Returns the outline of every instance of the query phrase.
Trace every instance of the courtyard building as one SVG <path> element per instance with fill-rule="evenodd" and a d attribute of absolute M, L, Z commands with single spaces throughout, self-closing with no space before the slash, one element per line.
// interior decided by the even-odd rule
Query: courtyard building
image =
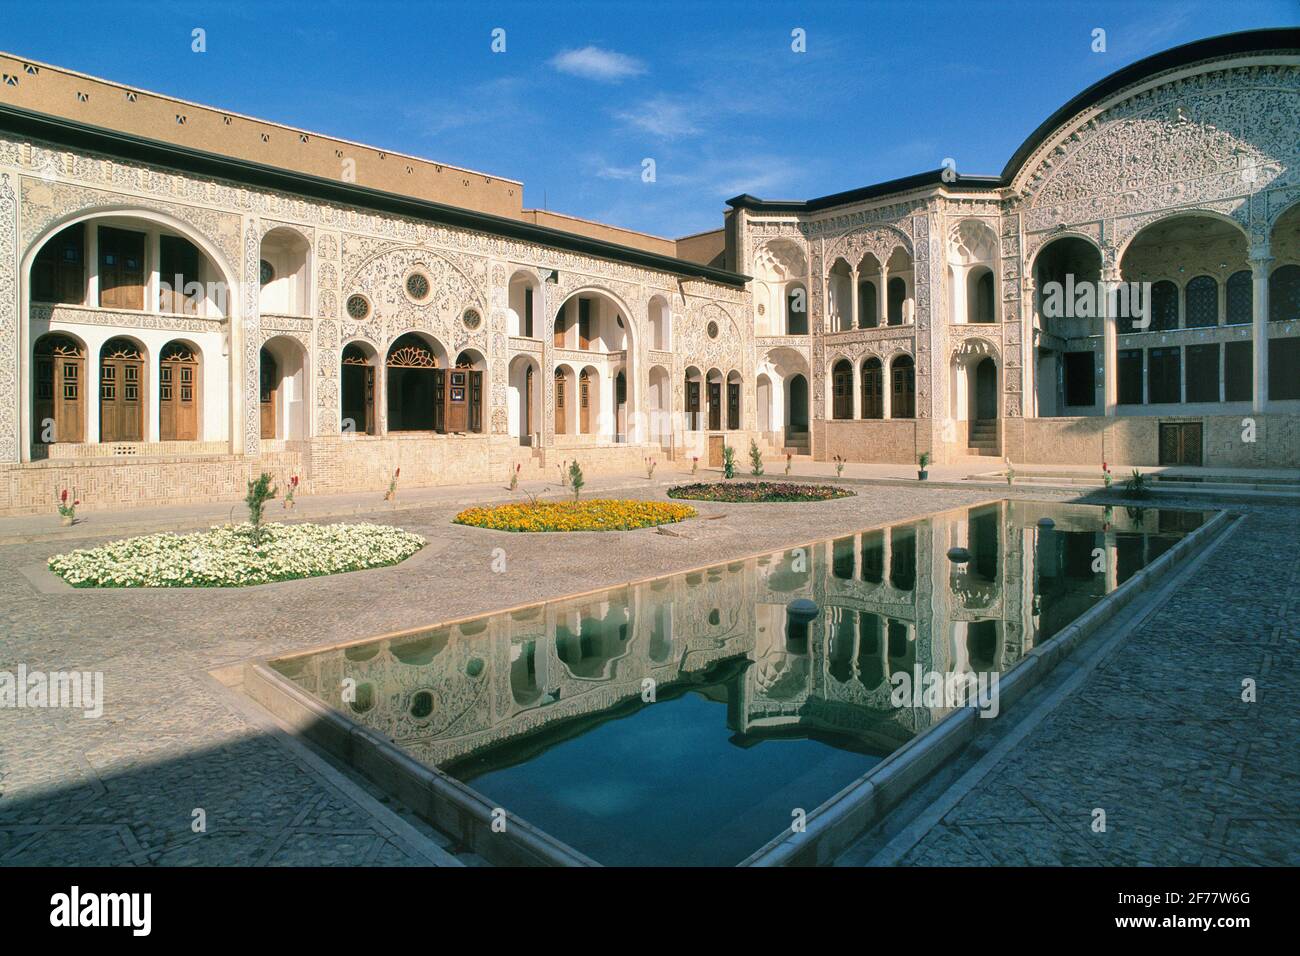
<path fill-rule="evenodd" d="M 647 457 L 721 463 L 722 446 L 868 462 L 990 462 L 1281 467 L 1300 464 L 1300 31 L 1260 30 L 1194 42 L 1132 64 L 1082 92 L 1041 124 L 995 176 L 946 168 L 812 200 L 730 199 L 720 229 L 672 240 L 523 206 L 523 183 L 238 115 L 0 53 L 0 514 L 46 511 L 60 488 L 73 488 L 90 509 L 240 496 L 250 475 L 298 476 L 304 493 L 386 489 L 398 471 L 405 486 L 548 477 L 575 458 L 590 473 L 639 470 Z"/>

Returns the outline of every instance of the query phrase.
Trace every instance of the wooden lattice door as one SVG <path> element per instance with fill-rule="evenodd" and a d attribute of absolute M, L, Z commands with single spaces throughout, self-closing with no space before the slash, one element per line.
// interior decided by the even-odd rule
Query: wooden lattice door
<path fill-rule="evenodd" d="M 40 444 L 51 444 L 59 442 L 80 442 L 84 440 L 84 422 L 83 387 L 85 371 L 85 355 L 81 347 L 69 337 L 55 335 L 42 338 L 35 350 L 35 380 L 36 388 L 34 441 Z"/>
<path fill-rule="evenodd" d="M 105 443 L 118 442 L 138 442 L 144 440 L 144 358 L 135 344 L 125 339 L 111 339 L 101 351 L 100 386 L 100 441 Z"/>
<path fill-rule="evenodd" d="M 279 388 L 279 372 L 277 360 L 268 349 L 262 348 L 260 352 L 259 371 L 260 438 L 271 439 L 276 437 L 277 407 Z"/>
<path fill-rule="evenodd" d="M 160 356 L 159 387 L 160 439 L 164 441 L 194 441 L 198 439 L 198 418 L 199 396 L 198 382 L 199 368 L 198 357 L 192 349 L 181 343 L 170 343 Z"/>

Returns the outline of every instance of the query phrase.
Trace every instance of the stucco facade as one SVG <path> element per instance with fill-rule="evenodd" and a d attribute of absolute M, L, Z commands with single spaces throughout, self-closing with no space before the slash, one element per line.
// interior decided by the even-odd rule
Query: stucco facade
<path fill-rule="evenodd" d="M 975 454 L 1024 462 L 1155 464 L 1172 448 L 1207 465 L 1300 465 L 1300 156 L 1300 45 L 1295 31 L 1260 31 L 1193 43 L 1131 66 L 1078 96 L 1033 134 L 999 177 L 942 170 L 821 199 L 788 202 L 735 197 L 722 229 L 673 241 L 522 207 L 522 184 L 230 114 L 0 54 L 0 514 L 47 510 L 59 488 L 73 488 L 90 509 L 235 496 L 258 471 L 298 477 L 307 493 L 386 488 L 397 468 L 408 485 L 555 476 L 558 464 L 577 458 L 589 472 L 640 469 L 644 458 L 710 456 L 710 435 L 745 451 L 752 436 L 767 449 L 868 461 L 956 460 Z M 1044 287 L 1064 275 L 1083 281 L 1148 283 L 1158 319 L 1134 332 L 1114 310 L 1062 317 L 1045 313 Z M 182 410 L 172 377 L 194 388 L 194 403 Z M 195 292 L 169 292 L 173 262 Z"/>

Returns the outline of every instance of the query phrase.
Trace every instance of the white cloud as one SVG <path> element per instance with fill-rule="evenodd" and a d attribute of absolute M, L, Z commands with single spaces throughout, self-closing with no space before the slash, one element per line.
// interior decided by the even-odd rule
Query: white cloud
<path fill-rule="evenodd" d="M 589 45 L 578 49 L 562 51 L 550 60 L 550 65 L 557 71 L 602 82 L 619 82 L 629 77 L 643 74 L 647 71 L 640 61 L 627 55 Z"/>
<path fill-rule="evenodd" d="M 616 119 L 646 131 L 656 136 L 669 139 L 696 134 L 701 131 L 692 118 L 692 109 L 680 103 L 674 102 L 665 97 L 659 96 L 634 109 L 615 113 Z"/>

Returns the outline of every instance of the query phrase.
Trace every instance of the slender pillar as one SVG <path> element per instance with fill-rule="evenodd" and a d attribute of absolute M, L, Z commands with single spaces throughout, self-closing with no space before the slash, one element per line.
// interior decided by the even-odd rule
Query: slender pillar
<path fill-rule="evenodd" d="M 966 279 L 970 268 L 960 265 L 952 265 L 952 315 L 950 321 L 954 324 L 963 324 L 968 321 L 966 295 Z"/>
<path fill-rule="evenodd" d="M 1267 242 L 1252 248 L 1249 260 L 1252 273 L 1253 289 L 1252 339 L 1253 345 L 1253 378 L 1252 411 L 1259 414 L 1264 411 L 1268 396 L 1268 325 L 1269 303 L 1269 267 L 1273 261 Z"/>
<path fill-rule="evenodd" d="M 1115 417 L 1117 407 L 1117 325 L 1114 310 L 1110 306 L 1111 297 L 1108 292 L 1100 297 L 1099 305 L 1103 330 L 1103 352 L 1102 356 L 1103 376 L 1103 402 L 1105 417 Z M 1115 288 L 1114 283 L 1120 282 L 1120 270 L 1113 267 L 1103 272 L 1104 289 Z"/>
<path fill-rule="evenodd" d="M 881 328 L 888 324 L 888 272 L 886 264 L 882 264 L 880 274 L 880 283 L 877 300 L 878 314 L 878 324 Z"/>
<path fill-rule="evenodd" d="M 855 329 L 858 325 L 859 303 L 859 271 L 855 268 L 851 270 L 850 297 L 849 329 Z"/>

